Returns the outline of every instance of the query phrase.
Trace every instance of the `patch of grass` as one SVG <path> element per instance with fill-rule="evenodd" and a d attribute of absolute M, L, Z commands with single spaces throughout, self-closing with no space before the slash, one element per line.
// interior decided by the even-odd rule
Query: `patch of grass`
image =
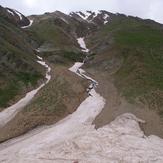
<path fill-rule="evenodd" d="M 35 37 L 37 37 L 39 43 L 41 44 L 45 42 L 49 42 L 53 44 L 56 49 L 56 47 L 60 47 L 62 48 L 67 45 L 72 45 L 72 41 L 68 34 L 63 31 L 59 26 L 57 26 L 53 20 L 49 19 L 49 20 L 40 21 L 38 24 L 34 24 L 31 28 L 30 30 L 34 32 L 35 33 Z"/>
<path fill-rule="evenodd" d="M 116 42 L 121 54 L 124 55 L 124 63 L 123 65 L 116 75 L 117 77 L 117 81 L 121 78 L 122 80 L 121 82 L 117 82 L 119 86 L 119 87 L 123 86 L 121 84 L 124 79 L 128 83 L 128 87 L 125 87 L 127 93 L 124 92 L 125 95 L 130 95 L 127 97 L 138 96 L 139 96 L 153 90 L 158 89 L 163 91 L 163 56 L 162 52 L 163 36 L 162 38 L 163 31 L 155 29 L 150 28 L 152 27 L 146 26 L 139 26 L 139 28 L 130 30 L 131 31 L 124 30 L 118 31 L 115 35 Z"/>
<path fill-rule="evenodd" d="M 162 93 L 157 92 L 163 92 L 163 36 L 163 26 L 153 21 L 143 20 L 138 18 L 121 16 L 116 16 L 110 20 L 110 22 L 99 31 L 91 38 L 93 41 L 96 40 L 99 42 L 103 41 L 102 39 L 109 41 L 110 48 L 118 53 L 116 57 L 123 58 L 123 63 L 119 70 L 114 74 L 115 83 L 121 94 L 127 98 L 131 103 L 138 99 L 145 99 L 148 104 L 151 102 L 156 106 L 158 110 L 163 109 L 163 106 L 159 104 L 162 98 Z"/>
<path fill-rule="evenodd" d="M 36 111 L 36 112 L 43 111 L 49 112 L 54 114 L 58 114 L 63 111 L 65 111 L 65 107 L 66 108 L 63 103 L 63 99 L 62 98 L 68 94 L 68 84 L 61 76 L 61 78 L 57 76 L 56 75 L 55 80 L 51 81 L 46 87 L 41 90 L 41 95 L 36 98 L 30 105 L 25 108 L 23 112 L 27 112 Z"/>
<path fill-rule="evenodd" d="M 26 85 L 28 85 L 30 82 L 34 87 L 36 85 L 38 80 L 44 77 L 40 74 L 38 73 L 31 73 L 23 72 L 19 72 L 17 75 L 17 79 L 21 81 Z"/>
<path fill-rule="evenodd" d="M 8 106 L 8 104 L 7 106 L 8 102 L 16 96 L 20 90 L 20 89 L 17 84 L 16 82 L 11 82 L 4 88 L 0 88 L 0 107 L 3 107 L 4 108 Z"/>
<path fill-rule="evenodd" d="M 76 61 L 81 62 L 82 62 L 84 58 L 84 55 L 80 52 L 66 51 L 64 52 L 63 53 L 63 57 L 64 57 L 70 60 L 71 61 L 78 62 Z"/>

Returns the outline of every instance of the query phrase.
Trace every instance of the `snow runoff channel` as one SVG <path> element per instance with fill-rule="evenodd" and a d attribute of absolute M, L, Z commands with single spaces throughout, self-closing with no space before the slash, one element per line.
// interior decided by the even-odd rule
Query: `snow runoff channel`
<path fill-rule="evenodd" d="M 89 90 L 91 95 L 84 100 L 74 113 L 61 121 L 60 122 L 41 132 L 32 136 L 19 141 L 17 137 L 17 143 L 11 145 L 6 148 L 0 147 L 0 162 L 9 163 L 18 163 L 16 162 L 25 163 L 141 163 L 163 163 L 163 140 L 156 136 L 152 136 L 146 137 L 139 127 L 139 123 L 143 123 L 144 122 L 133 115 L 128 113 L 122 115 L 118 117 L 111 123 L 97 130 L 92 123 L 95 118 L 99 113 L 104 106 L 105 102 L 104 98 L 97 94 L 93 86 L 93 88 Z M 82 63 L 76 63 L 70 70 L 83 78 L 83 73 L 86 78 L 85 72 L 81 69 Z M 88 77 L 90 81 L 92 79 Z M 92 85 L 94 82 L 92 80 Z"/>
<path fill-rule="evenodd" d="M 38 56 L 37 55 L 38 61 L 36 61 L 47 69 L 46 76 L 46 82 L 39 86 L 38 88 L 31 91 L 27 93 L 25 97 L 20 100 L 15 104 L 5 109 L 3 110 L 5 111 L 0 112 L 0 128 L 2 127 L 13 118 L 14 118 L 17 113 L 30 102 L 39 90 L 43 87 L 50 81 L 51 77 L 51 75 L 49 74 L 51 70 L 51 68 L 47 65 L 45 61 L 43 61 L 43 58 Z"/>

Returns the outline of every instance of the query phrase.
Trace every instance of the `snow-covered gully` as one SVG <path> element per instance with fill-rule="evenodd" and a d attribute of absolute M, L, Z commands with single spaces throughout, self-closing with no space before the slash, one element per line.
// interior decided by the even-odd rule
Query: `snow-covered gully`
<path fill-rule="evenodd" d="M 31 91 L 27 93 L 25 97 L 24 97 L 15 104 L 5 109 L 3 110 L 5 111 L 0 112 L 0 127 L 2 127 L 14 117 L 15 117 L 16 114 L 31 101 L 38 91 L 43 87 L 50 81 L 51 77 L 52 76 L 48 73 L 50 73 L 51 69 L 41 57 L 37 56 L 38 60 L 37 62 L 43 66 L 47 69 L 46 76 L 46 82 L 40 85 L 38 88 Z"/>
<path fill-rule="evenodd" d="M 111 123 L 97 130 L 92 123 L 95 118 L 99 113 L 105 104 L 105 99 L 98 94 L 95 90 L 97 83 L 96 81 L 85 75 L 85 71 L 81 69 L 82 63 L 75 63 L 73 67 L 70 68 L 70 70 L 78 75 L 91 81 L 92 83 L 89 90 L 90 95 L 82 102 L 75 112 L 56 124 L 46 129 L 39 133 L 26 137 L 25 135 L 23 139 L 18 137 L 13 145 L 10 141 L 10 145 L 6 143 L 7 148 L 3 148 L 4 144 L 0 145 L 0 162 L 9 163 L 18 163 L 16 162 L 25 163 L 141 163 L 152 163 L 154 162 L 159 163 L 163 163 L 163 140 L 156 136 L 152 136 L 146 137 L 139 127 L 139 123 L 143 123 L 143 121 L 137 118 L 133 115 L 128 113 L 122 115 L 118 117 Z M 83 49 L 84 46 L 82 46 L 84 40 L 82 37 L 82 42 L 78 41 Z M 82 50 L 87 50 L 86 47 Z"/>
<path fill-rule="evenodd" d="M 29 25 L 25 26 L 20 27 L 23 29 L 31 27 L 33 23 L 33 22 L 34 21 L 29 19 L 29 23 L 30 21 Z"/>

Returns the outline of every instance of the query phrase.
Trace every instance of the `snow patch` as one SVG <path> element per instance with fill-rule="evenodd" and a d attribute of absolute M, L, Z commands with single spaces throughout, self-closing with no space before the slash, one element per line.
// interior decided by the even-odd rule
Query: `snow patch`
<path fill-rule="evenodd" d="M 84 37 L 79 38 L 77 39 L 78 43 L 82 49 L 82 51 L 88 53 L 89 51 L 89 49 L 87 49 L 84 39 Z"/>
<path fill-rule="evenodd" d="M 21 28 L 25 29 L 26 28 L 30 28 L 28 27 L 32 26 L 33 22 L 33 20 L 28 20 L 30 21 L 29 25 L 21 27 Z"/>
<path fill-rule="evenodd" d="M 91 13 L 87 11 L 83 12 L 76 12 L 82 19 L 87 20 L 88 18 L 92 13 Z"/>
<path fill-rule="evenodd" d="M 64 147 L 66 142 L 69 143 L 69 140 L 73 139 L 75 140 L 79 135 L 83 135 L 83 132 L 88 132 L 88 131 L 93 129 L 95 127 L 91 125 L 95 118 L 101 111 L 105 104 L 105 100 L 93 89 L 91 89 L 90 92 L 91 96 L 87 97 L 80 105 L 74 113 L 63 120 L 62 120 L 57 124 L 53 125 L 50 129 L 47 129 L 42 132 L 27 139 L 22 141 L 16 141 L 17 143 L 7 148 L 3 149 L 3 145 L 2 144 L 2 149 L 0 152 L 0 161 L 3 160 L 7 160 L 7 162 L 17 162 L 15 161 L 22 162 L 29 162 L 33 163 L 37 161 L 38 159 L 40 163 L 41 161 L 42 160 L 37 158 L 44 158 L 46 159 L 41 162 L 44 162 L 47 158 L 48 153 L 54 155 L 49 157 L 55 157 L 52 159 L 50 158 L 51 162 L 58 162 L 62 160 L 63 160 L 63 162 L 71 161 L 75 161 L 75 159 L 74 158 L 69 160 L 63 158 L 65 157 L 66 158 L 65 153 L 67 149 L 65 148 Z M 79 67 L 84 63 L 75 63 L 75 66 L 73 66 L 72 70 L 77 72 L 77 68 L 81 68 Z M 7 157 L 6 152 L 8 153 L 9 151 L 13 151 L 10 153 L 10 157 Z M 58 152 L 64 156 L 57 158 Z M 45 62 L 39 61 L 40 64 L 45 65 Z M 62 147 L 63 148 L 58 151 L 58 146 Z M 56 152 L 56 154 L 53 153 Z"/>
<path fill-rule="evenodd" d="M 24 19 L 23 18 L 21 13 L 16 10 L 13 11 L 19 16 L 20 20 Z"/>
<path fill-rule="evenodd" d="M 37 55 L 37 58 L 42 61 L 43 59 L 43 58 Z M 38 51 L 37 50 L 37 52 L 38 52 Z"/>
<path fill-rule="evenodd" d="M 80 62 L 76 62 L 71 68 L 69 68 L 70 71 L 75 73 L 81 77 L 82 77 L 79 71 L 80 70 L 80 66 L 81 68 L 84 63 Z"/>
<path fill-rule="evenodd" d="M 14 12 L 10 11 L 12 10 L 7 9 L 7 12 L 14 16 L 15 16 Z"/>
<path fill-rule="evenodd" d="M 95 12 L 94 13 L 93 19 L 98 16 L 99 12 L 99 11 Z"/>
<path fill-rule="evenodd" d="M 99 11 L 93 11 L 95 12 L 89 11 L 84 11 L 80 12 L 81 11 L 77 12 L 76 12 L 81 18 L 89 22 L 93 22 L 92 21 L 96 16 L 97 18 L 97 16 L 99 13 Z M 91 20 L 89 17 L 92 16 Z M 89 18 L 89 20 L 87 19 Z"/>
<path fill-rule="evenodd" d="M 51 70 L 51 68 L 48 66 L 45 61 L 43 61 L 42 57 L 37 56 L 40 59 L 39 61 L 37 61 L 39 64 L 43 65 L 47 69 L 47 72 L 46 72 L 46 79 L 47 79 L 46 83 L 44 85 L 47 84 L 50 81 L 51 78 L 51 75 L 49 74 Z M 41 60 L 41 61 L 40 61 Z"/>
<path fill-rule="evenodd" d="M 105 14 L 103 18 L 104 20 L 104 24 L 107 24 L 108 22 L 108 18 L 111 17 L 107 14 Z"/>

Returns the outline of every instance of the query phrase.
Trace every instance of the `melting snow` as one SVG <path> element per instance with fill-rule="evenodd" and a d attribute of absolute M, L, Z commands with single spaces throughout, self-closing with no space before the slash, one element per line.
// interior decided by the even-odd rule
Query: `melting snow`
<path fill-rule="evenodd" d="M 97 130 L 94 129 L 94 126 L 91 126 L 92 121 L 99 112 L 98 107 L 101 108 L 103 107 L 103 101 L 102 97 L 97 94 L 92 90 L 93 97 L 89 97 L 81 104 L 76 112 L 52 127 L 48 129 L 25 140 L 19 142 L 7 148 L 0 151 L 0 161 L 4 161 L 4 160 L 8 163 L 14 163 L 18 162 L 29 163 L 72 163 L 76 162 L 83 163 L 107 163 L 109 162 L 118 163 L 122 162 L 127 163 L 137 163 L 141 162 L 146 163 L 154 162 L 159 163 L 163 163 L 163 140 L 155 136 L 145 137 L 138 124 L 142 121 L 131 114 L 124 114 L 118 117 L 111 123 Z"/>
<path fill-rule="evenodd" d="M 99 11 L 95 12 L 94 11 L 94 15 L 93 18 L 97 17 L 97 16 L 99 13 Z"/>
<path fill-rule="evenodd" d="M 14 10 L 17 15 L 19 16 L 20 20 L 24 19 L 22 18 L 22 14 L 19 12 L 15 10 Z"/>
<path fill-rule="evenodd" d="M 51 69 L 46 63 L 45 61 L 43 61 L 42 57 L 37 56 L 40 59 L 39 61 L 37 61 L 39 64 L 43 65 L 44 67 L 47 68 L 46 77 L 47 80 L 46 83 L 44 85 L 47 84 L 50 80 L 51 79 L 51 75 L 49 73 L 50 73 Z M 40 60 L 42 60 L 40 61 Z"/>
<path fill-rule="evenodd" d="M 49 66 L 43 61 L 36 61 L 45 67 L 47 68 L 46 79 L 47 79 L 46 83 L 44 83 L 36 89 L 32 91 L 27 93 L 25 97 L 20 100 L 15 104 L 5 109 L 4 111 L 0 112 L 0 127 L 2 127 L 14 117 L 15 117 L 16 114 L 32 100 L 32 99 L 41 88 L 50 81 L 51 77 L 49 74 L 51 70 Z M 40 60 L 44 60 L 41 57 L 37 56 Z"/>
<path fill-rule="evenodd" d="M 107 24 L 108 22 L 108 18 L 111 17 L 107 14 L 105 14 L 103 18 L 104 20 L 104 24 Z"/>
<path fill-rule="evenodd" d="M 87 49 L 84 39 L 85 38 L 78 38 L 77 40 L 79 44 L 82 49 L 82 51 L 88 53 L 89 51 L 89 49 Z"/>
<path fill-rule="evenodd" d="M 12 10 L 7 9 L 7 12 L 13 15 L 14 16 L 15 15 L 14 12 L 10 11 Z"/>
<path fill-rule="evenodd" d="M 79 11 L 75 13 L 79 15 L 77 16 L 79 16 L 83 19 L 89 22 L 93 22 L 91 21 L 98 15 L 99 11 L 95 12 L 89 11 L 81 11 L 83 12 Z M 91 15 L 92 17 L 92 19 L 89 19 L 88 21 L 88 19 Z M 71 14 L 70 13 L 70 15 L 71 15 Z"/>
<path fill-rule="evenodd" d="M 69 24 L 69 23 L 65 18 L 61 17 L 59 18 L 67 24 Z"/>
<path fill-rule="evenodd" d="M 91 14 L 91 13 L 87 11 L 85 12 L 77 12 L 78 15 L 85 20 L 89 19 L 88 18 Z"/>
<path fill-rule="evenodd" d="M 58 123 L 43 131 L 34 135 L 23 140 L 21 139 L 14 144 L 4 149 L 0 146 L 0 162 L 15 163 L 19 162 L 28 163 L 76 163 L 74 162 L 83 163 L 118 163 L 122 162 L 127 163 L 141 163 L 139 162 L 147 163 L 154 162 L 159 163 L 163 163 L 163 140 L 156 136 L 150 136 L 148 137 L 144 135 L 139 126 L 139 123 L 144 123 L 144 121 L 138 118 L 132 114 L 127 113 L 117 117 L 114 121 L 107 125 L 97 130 L 93 127 L 92 123 L 95 118 L 101 111 L 105 104 L 105 99 L 96 93 L 95 89 L 90 89 L 91 96 L 87 97 L 80 105 L 76 111 L 72 114 Z M 70 68 L 71 71 L 77 74 L 83 75 L 84 71 L 80 67 L 84 64 L 79 62 L 74 64 L 74 66 Z M 45 63 L 38 61 L 44 65 Z"/>
<path fill-rule="evenodd" d="M 39 60 L 43 60 L 43 58 L 37 55 L 37 57 Z M 38 50 L 35 51 L 40 52 Z"/>
<path fill-rule="evenodd" d="M 31 26 L 32 26 L 33 22 L 33 20 L 28 20 L 30 21 L 29 25 L 21 27 L 21 28 L 25 29 L 23 28 L 27 28 Z"/>
<path fill-rule="evenodd" d="M 21 142 L 17 141 L 18 143 L 14 144 L 14 145 L 7 148 L 3 149 L 0 152 L 0 161 L 8 159 L 7 160 L 7 162 L 29 162 L 33 163 L 38 161 L 39 162 L 44 162 L 47 160 L 50 162 L 54 162 L 58 163 L 58 162 L 62 161 L 66 163 L 70 161 L 72 161 L 71 162 L 76 160 L 75 158 L 69 159 L 66 158 L 68 153 L 66 154 L 67 147 L 64 145 L 66 144 L 68 145 L 70 140 L 73 139 L 75 140 L 79 135 L 83 135 L 83 133 L 90 131 L 88 130 L 93 130 L 94 126 L 91 125 L 96 116 L 100 113 L 105 104 L 105 101 L 93 88 L 90 92 L 91 96 L 90 96 L 83 101 L 78 108 L 74 113 L 50 128 Z M 74 64 L 76 65 L 71 68 L 73 72 L 77 73 L 79 68 L 81 67 L 83 63 L 76 63 Z M 45 65 L 45 62 L 39 61 L 40 64 Z M 7 157 L 6 152 L 10 153 L 10 157 Z M 73 150 L 70 146 L 70 151 L 73 152 Z M 62 147 L 59 150 L 58 147 Z"/>
<path fill-rule="evenodd" d="M 96 16 L 97 18 L 97 16 L 100 12 L 102 15 L 102 11 L 93 12 L 89 11 L 86 11 L 82 12 L 76 12 L 81 18 L 88 21 L 89 22 L 91 22 Z M 106 12 L 103 17 L 104 21 L 104 24 L 107 24 L 108 22 L 108 18 L 110 17 L 108 13 L 107 15 Z M 92 15 L 93 16 L 91 20 L 88 20 L 88 18 Z"/>
<path fill-rule="evenodd" d="M 81 77 L 83 76 L 80 74 L 80 72 L 77 72 L 81 69 L 79 68 L 85 63 L 77 62 L 69 69 L 69 70 L 75 73 Z"/>

